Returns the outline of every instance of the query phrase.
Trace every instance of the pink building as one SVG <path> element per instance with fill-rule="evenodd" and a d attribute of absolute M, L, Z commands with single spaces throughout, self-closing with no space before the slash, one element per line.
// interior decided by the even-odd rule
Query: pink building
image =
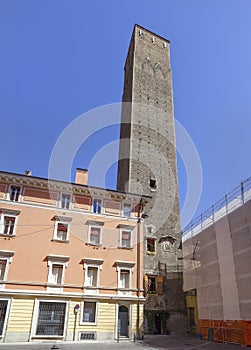
<path fill-rule="evenodd" d="M 0 332 L 0 342 L 33 341 L 44 339 L 65 340 L 106 339 L 116 339 L 118 335 L 131 338 L 142 329 L 144 296 L 143 283 L 143 242 L 142 215 L 145 204 L 150 198 L 121 192 L 87 186 L 87 170 L 77 169 L 75 183 L 70 183 L 31 176 L 0 172 Z"/>

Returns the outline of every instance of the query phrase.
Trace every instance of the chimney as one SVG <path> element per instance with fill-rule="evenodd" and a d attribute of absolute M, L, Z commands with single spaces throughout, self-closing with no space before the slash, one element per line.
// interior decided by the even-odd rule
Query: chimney
<path fill-rule="evenodd" d="M 88 179 L 88 170 L 86 169 L 76 168 L 76 170 L 75 183 L 78 184 L 83 185 L 87 185 Z"/>

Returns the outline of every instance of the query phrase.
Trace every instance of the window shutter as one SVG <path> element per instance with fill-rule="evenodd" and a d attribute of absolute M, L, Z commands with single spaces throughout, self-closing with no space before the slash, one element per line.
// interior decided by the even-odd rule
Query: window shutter
<path fill-rule="evenodd" d="M 158 276 L 157 279 L 157 292 L 159 295 L 163 295 L 163 276 Z"/>

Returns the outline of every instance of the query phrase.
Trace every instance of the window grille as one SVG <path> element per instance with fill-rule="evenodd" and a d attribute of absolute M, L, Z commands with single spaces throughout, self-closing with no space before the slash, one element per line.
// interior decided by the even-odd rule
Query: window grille
<path fill-rule="evenodd" d="M 81 332 L 79 338 L 81 340 L 96 340 L 96 332 Z"/>
<path fill-rule="evenodd" d="M 40 302 L 39 307 L 39 312 L 36 333 L 36 335 L 57 336 L 63 336 L 64 332 L 64 327 L 66 307 L 66 303 L 58 303 L 44 302 Z"/>

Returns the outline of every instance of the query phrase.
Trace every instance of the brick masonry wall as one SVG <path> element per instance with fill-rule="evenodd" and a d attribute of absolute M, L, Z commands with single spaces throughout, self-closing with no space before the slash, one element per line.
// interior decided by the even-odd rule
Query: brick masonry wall
<path fill-rule="evenodd" d="M 125 74 L 121 128 L 121 138 L 118 173 L 117 189 L 153 196 L 146 210 L 148 218 L 144 220 L 145 228 L 145 238 L 152 237 L 156 239 L 156 255 L 147 255 L 145 244 L 144 265 L 146 274 L 161 275 L 164 279 L 164 283 L 167 287 L 163 296 L 148 295 L 147 299 L 146 308 L 153 309 L 165 309 L 171 312 L 184 312 L 184 298 L 182 290 L 182 261 L 177 259 L 182 253 L 178 250 L 181 239 L 180 220 L 175 141 L 173 103 L 172 76 L 170 65 L 170 45 L 168 41 L 136 25 L 132 37 L 125 66 Z M 172 236 L 171 249 L 164 249 L 163 237 Z M 150 178 L 156 180 L 157 187 L 154 192 L 149 185 Z M 150 234 L 147 233 L 147 226 L 152 226 L 154 231 Z M 159 268 L 164 265 L 164 270 Z"/>

